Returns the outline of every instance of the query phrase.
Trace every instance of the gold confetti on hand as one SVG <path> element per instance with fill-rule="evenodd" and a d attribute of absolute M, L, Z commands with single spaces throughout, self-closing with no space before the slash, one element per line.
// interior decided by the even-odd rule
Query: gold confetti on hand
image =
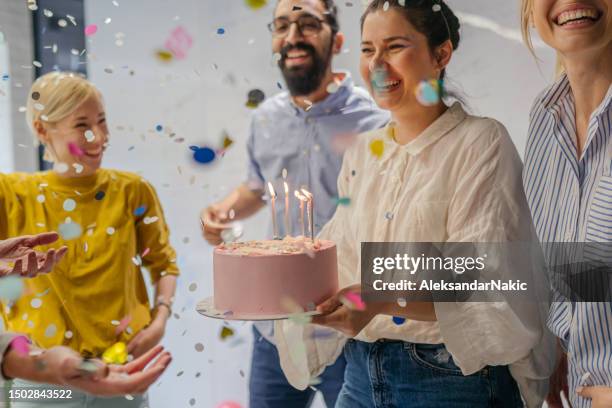
<path fill-rule="evenodd" d="M 372 154 L 374 156 L 379 160 L 382 156 L 384 152 L 384 141 L 381 139 L 375 139 L 370 143 L 369 147 Z"/>

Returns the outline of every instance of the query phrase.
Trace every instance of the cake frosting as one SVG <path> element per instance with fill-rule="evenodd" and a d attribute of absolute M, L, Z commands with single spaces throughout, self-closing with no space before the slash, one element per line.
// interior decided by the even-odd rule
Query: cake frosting
<path fill-rule="evenodd" d="M 288 310 L 288 304 L 296 305 L 305 311 L 312 310 L 314 306 L 335 294 L 338 289 L 337 260 L 335 243 L 321 239 L 313 241 L 303 237 L 287 237 L 282 240 L 267 240 L 229 243 L 216 246 L 213 256 L 214 305 L 217 310 L 246 315 L 272 315 L 292 313 L 296 310 Z"/>

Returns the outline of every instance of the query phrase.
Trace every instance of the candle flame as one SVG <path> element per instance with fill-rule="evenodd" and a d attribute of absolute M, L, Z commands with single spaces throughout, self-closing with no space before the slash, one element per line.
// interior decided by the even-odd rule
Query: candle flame
<path fill-rule="evenodd" d="M 271 198 L 276 198 L 276 194 L 273 186 L 271 182 L 268 182 L 268 187 Z"/>
<path fill-rule="evenodd" d="M 304 202 L 309 200 L 297 190 L 295 190 L 294 193 L 295 197 L 301 202 Z"/>
<path fill-rule="evenodd" d="M 285 196 L 287 196 L 289 192 L 289 187 L 287 182 L 285 180 L 284 185 Z"/>
<path fill-rule="evenodd" d="M 313 195 L 307 189 L 303 188 L 302 187 L 301 191 L 305 198 L 309 200 L 312 199 Z"/>

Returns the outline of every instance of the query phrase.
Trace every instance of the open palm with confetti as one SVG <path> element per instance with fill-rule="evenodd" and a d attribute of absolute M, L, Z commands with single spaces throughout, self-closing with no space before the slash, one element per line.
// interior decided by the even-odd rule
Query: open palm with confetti
<path fill-rule="evenodd" d="M 34 249 L 37 246 L 50 244 L 56 241 L 59 237 L 58 233 L 52 232 L 23 236 L 0 241 L 0 277 L 8 275 L 16 275 L 33 277 L 40 273 L 46 273 L 50 272 L 56 263 L 60 261 L 67 251 L 67 247 L 62 247 L 58 249 L 50 249 L 46 251 L 38 251 Z"/>

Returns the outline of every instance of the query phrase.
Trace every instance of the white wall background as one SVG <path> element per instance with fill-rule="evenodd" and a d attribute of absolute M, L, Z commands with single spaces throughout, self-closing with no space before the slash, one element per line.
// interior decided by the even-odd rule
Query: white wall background
<path fill-rule="evenodd" d="M 13 143 L 11 123 L 10 88 L 10 81 L 2 79 L 4 75 L 10 75 L 9 57 L 8 46 L 4 38 L 4 34 L 0 30 L 0 172 L 6 172 L 13 171 L 14 167 L 13 156 Z"/>
<path fill-rule="evenodd" d="M 192 398 L 198 407 L 216 407 L 221 401 L 234 400 L 246 406 L 249 360 L 250 328 L 248 324 L 230 324 L 236 331 L 234 338 L 222 342 L 219 337 L 221 322 L 201 317 L 193 310 L 197 301 L 212 294 L 211 248 L 200 238 L 198 216 L 199 209 L 222 197 L 242 180 L 246 166 L 244 149 L 249 111 L 245 106 L 247 91 L 260 87 L 268 96 L 276 92 L 280 75 L 272 62 L 266 23 L 271 20 L 272 6 L 256 11 L 247 8 L 242 0 L 116 0 L 86 0 L 86 22 L 99 25 L 98 33 L 88 39 L 90 77 L 101 89 L 106 99 L 112 144 L 105 157 L 105 166 L 139 172 L 155 185 L 163 203 L 182 271 L 175 303 L 177 317 L 170 321 L 164 343 L 173 351 L 175 358 L 171 368 L 151 391 L 151 408 L 190 406 Z M 552 76 L 553 55 L 545 50 L 537 50 L 541 59 L 540 70 L 526 49 L 519 41 L 518 1 L 496 0 L 449 0 L 450 4 L 464 19 L 462 43 L 448 71 L 449 76 L 464 94 L 474 113 L 494 117 L 507 126 L 521 154 L 524 149 L 529 109 L 532 100 Z M 349 69 L 358 76 L 359 36 L 358 20 L 362 9 L 360 0 L 352 7 L 339 0 L 342 27 L 347 37 L 345 52 L 336 59 L 335 68 Z M 194 37 L 194 45 L 187 59 L 164 64 L 155 58 L 155 50 L 162 47 L 171 30 L 180 25 L 184 26 Z M 215 167 L 194 166 L 189 158 L 191 144 L 219 145 L 224 129 L 236 142 Z M 247 238 L 262 237 L 265 218 L 264 214 L 247 223 Z M 204 352 L 196 352 L 194 344 L 204 343 Z M 216 33 L 221 26 L 227 31 L 223 36 Z M 116 46 L 118 36 L 123 38 L 123 46 Z M 160 133 L 154 129 L 158 124 L 165 128 Z"/>

